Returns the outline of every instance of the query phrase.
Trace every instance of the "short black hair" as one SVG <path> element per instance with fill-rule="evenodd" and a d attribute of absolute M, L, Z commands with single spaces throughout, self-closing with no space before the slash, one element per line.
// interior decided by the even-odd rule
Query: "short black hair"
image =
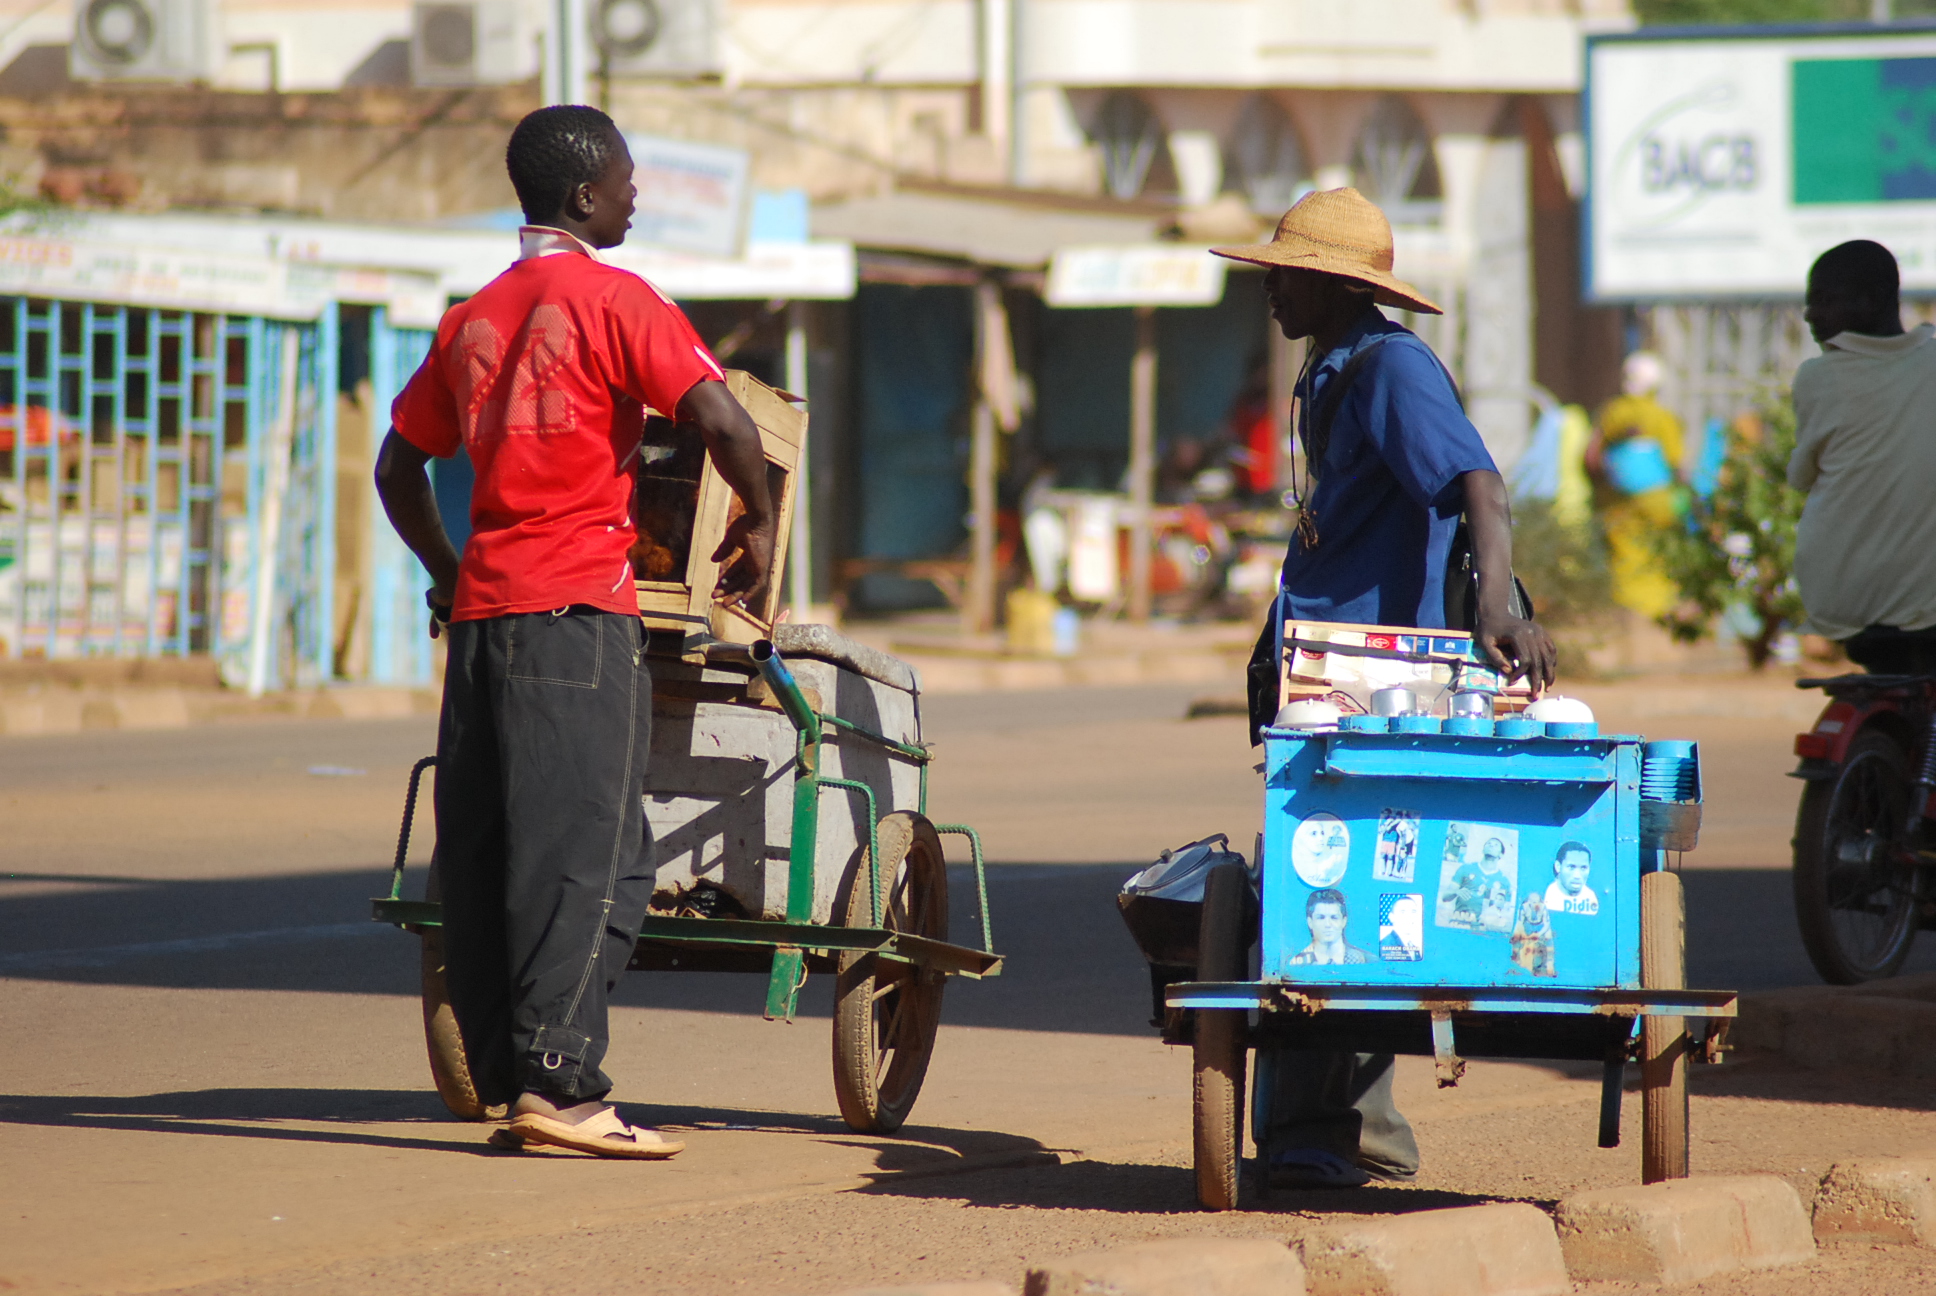
<path fill-rule="evenodd" d="M 537 223 L 553 219 L 562 211 L 572 191 L 582 184 L 598 182 L 613 156 L 620 137 L 614 120 L 598 109 L 581 105 L 555 105 L 530 112 L 514 128 L 506 149 L 506 166 L 527 222 Z"/>
<path fill-rule="evenodd" d="M 1886 247 L 1872 240 L 1861 239 L 1844 242 L 1824 252 L 1814 263 L 1809 272 L 1809 285 L 1829 288 L 1839 294 L 1884 301 L 1897 299 L 1900 289 L 1900 274 L 1897 260 Z"/>
<path fill-rule="evenodd" d="M 1591 863 L 1591 851 L 1584 843 L 1577 841 L 1568 841 L 1560 846 L 1554 858 L 1556 866 L 1569 854 L 1574 853 L 1586 854 Z"/>
<path fill-rule="evenodd" d="M 1323 888 L 1314 891 L 1307 897 L 1306 908 L 1308 918 L 1320 904 L 1333 904 L 1340 908 L 1341 914 L 1348 918 L 1348 906 L 1345 897 L 1341 891 L 1331 888 Z"/>

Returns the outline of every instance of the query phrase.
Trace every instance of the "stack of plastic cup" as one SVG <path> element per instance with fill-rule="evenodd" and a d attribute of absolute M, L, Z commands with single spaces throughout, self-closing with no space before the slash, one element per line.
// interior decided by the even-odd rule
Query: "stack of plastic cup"
<path fill-rule="evenodd" d="M 1668 802 L 1694 801 L 1698 795 L 1698 759 L 1696 742 L 1680 740 L 1664 740 L 1645 743 L 1642 749 L 1641 795 L 1644 799 Z"/>

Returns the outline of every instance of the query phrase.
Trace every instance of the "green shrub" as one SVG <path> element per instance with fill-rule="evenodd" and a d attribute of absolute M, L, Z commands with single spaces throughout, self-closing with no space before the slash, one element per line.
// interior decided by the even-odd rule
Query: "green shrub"
<path fill-rule="evenodd" d="M 1684 602 L 1659 620 L 1677 639 L 1692 643 L 1710 633 L 1718 616 L 1737 603 L 1753 615 L 1757 629 L 1741 640 L 1752 669 L 1765 666 L 1780 635 L 1800 625 L 1805 615 L 1793 573 L 1796 530 L 1805 496 L 1786 485 L 1786 467 L 1796 439 L 1792 404 L 1784 391 L 1765 398 L 1756 413 L 1736 420 L 1727 430 L 1727 451 L 1712 498 L 1692 501 L 1684 529 L 1671 529 L 1656 536 L 1656 549 L 1665 570 L 1678 587 Z"/>

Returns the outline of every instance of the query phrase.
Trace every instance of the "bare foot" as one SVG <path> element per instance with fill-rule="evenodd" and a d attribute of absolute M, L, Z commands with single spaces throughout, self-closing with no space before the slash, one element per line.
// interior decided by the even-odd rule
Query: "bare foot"
<path fill-rule="evenodd" d="M 572 1125 L 579 1124 L 606 1109 L 606 1104 L 598 1099 L 569 1106 L 561 1106 L 552 1097 L 533 1091 L 526 1091 L 519 1096 L 510 1111 L 513 1117 L 524 1115 L 540 1115 Z"/>

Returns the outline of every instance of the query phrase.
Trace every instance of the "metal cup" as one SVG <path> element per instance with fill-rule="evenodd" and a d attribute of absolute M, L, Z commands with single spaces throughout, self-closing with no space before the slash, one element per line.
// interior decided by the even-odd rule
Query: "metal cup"
<path fill-rule="evenodd" d="M 1451 698 L 1450 713 L 1453 717 L 1462 717 L 1482 719 L 1489 721 L 1494 718 L 1494 698 L 1489 692 L 1474 690 L 1462 690 L 1454 693 Z"/>
<path fill-rule="evenodd" d="M 1371 696 L 1372 714 L 1385 717 L 1394 717 L 1414 714 L 1418 711 L 1417 696 L 1411 689 L 1399 686 L 1375 690 Z"/>

